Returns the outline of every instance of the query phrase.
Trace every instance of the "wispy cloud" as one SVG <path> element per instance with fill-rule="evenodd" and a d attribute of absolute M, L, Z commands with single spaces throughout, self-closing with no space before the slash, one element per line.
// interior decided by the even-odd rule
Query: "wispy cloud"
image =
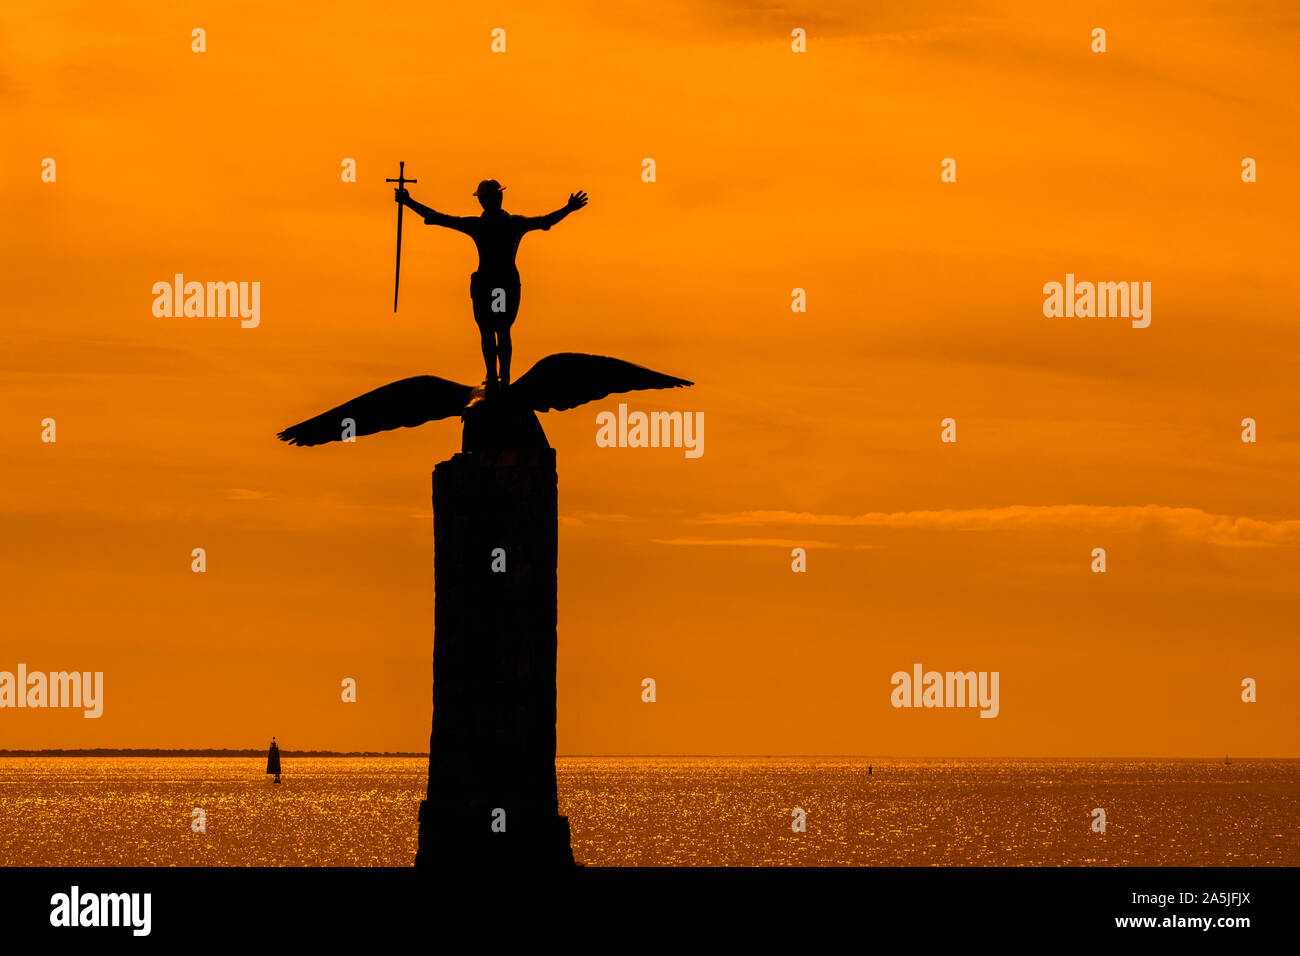
<path fill-rule="evenodd" d="M 559 521 L 567 525 L 576 526 L 591 522 L 628 523 L 641 520 L 631 515 L 618 513 L 606 513 L 582 511 L 559 515 Z"/>
<path fill-rule="evenodd" d="M 731 538 L 656 538 L 651 540 L 655 543 L 678 546 L 752 547 L 792 548 L 797 547 L 810 548 L 863 550 L 878 547 L 877 545 L 861 544 L 849 544 L 817 540 L 753 537 Z"/>
<path fill-rule="evenodd" d="M 260 500 L 267 499 L 272 497 L 272 493 L 268 491 L 262 491 L 239 488 L 231 488 L 228 492 L 226 497 L 232 500 Z"/>
<path fill-rule="evenodd" d="M 1034 506 L 1018 505 L 994 508 L 888 512 L 874 512 L 855 515 L 763 510 L 705 515 L 692 520 L 697 524 L 741 526 L 807 526 L 899 530 L 988 531 L 1098 530 L 1171 535 L 1218 545 L 1294 545 L 1300 542 L 1300 519 L 1265 519 L 1212 513 L 1196 508 L 1153 505 L 1131 506 L 1062 505 Z"/>

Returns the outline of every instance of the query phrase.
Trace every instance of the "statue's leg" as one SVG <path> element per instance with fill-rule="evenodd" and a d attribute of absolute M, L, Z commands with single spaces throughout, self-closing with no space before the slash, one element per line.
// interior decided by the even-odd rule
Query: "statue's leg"
<path fill-rule="evenodd" d="M 480 323 L 481 347 L 486 369 L 485 383 L 489 389 L 494 388 L 498 383 L 496 364 L 496 356 L 497 352 L 494 334 L 488 326 Z"/>
<path fill-rule="evenodd" d="M 507 310 L 498 327 L 498 353 L 500 364 L 500 378 L 502 386 L 510 384 L 510 365 L 512 353 L 511 327 L 518 313 L 520 294 L 520 286 L 516 285 L 507 290 Z"/>
<path fill-rule="evenodd" d="M 492 390 L 498 383 L 496 363 L 497 353 L 491 307 L 491 290 L 484 287 L 490 284 L 479 281 L 479 273 L 471 274 L 471 298 L 474 318 L 480 330 L 481 348 L 485 364 L 485 386 Z"/>
<path fill-rule="evenodd" d="M 502 386 L 510 384 L 510 365 L 512 350 L 509 326 L 503 326 L 498 333 L 498 353 L 500 365 L 500 378 Z"/>

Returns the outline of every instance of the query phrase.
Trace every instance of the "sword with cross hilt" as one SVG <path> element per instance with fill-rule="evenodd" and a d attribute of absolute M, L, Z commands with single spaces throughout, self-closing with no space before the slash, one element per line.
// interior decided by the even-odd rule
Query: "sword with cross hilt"
<path fill-rule="evenodd" d="M 403 204 L 399 202 L 398 207 L 397 232 L 396 265 L 394 295 L 394 312 L 397 312 L 398 293 L 400 281 L 400 270 Z M 387 178 L 385 182 L 398 184 L 398 189 L 404 189 L 406 183 L 418 183 L 416 179 L 407 179 L 404 175 L 404 161 L 399 161 L 399 178 Z"/>

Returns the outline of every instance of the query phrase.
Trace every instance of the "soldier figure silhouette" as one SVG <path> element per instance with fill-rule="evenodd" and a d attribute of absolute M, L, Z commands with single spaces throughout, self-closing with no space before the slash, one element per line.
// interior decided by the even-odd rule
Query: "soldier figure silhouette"
<path fill-rule="evenodd" d="M 521 284 L 514 257 L 525 232 L 539 229 L 546 230 L 588 203 L 584 191 L 571 194 L 566 205 L 548 215 L 533 217 L 513 215 L 502 210 L 503 187 L 493 179 L 480 182 L 475 194 L 484 210 L 480 216 L 452 216 L 438 212 L 413 200 L 405 188 L 395 188 L 395 200 L 423 217 L 426 224 L 443 226 L 466 234 L 474 240 L 479 254 L 479 268 L 471 277 L 470 291 L 475 321 L 479 326 L 486 371 L 485 385 L 490 391 L 510 383 L 511 340 L 510 331 L 519 307 Z"/>

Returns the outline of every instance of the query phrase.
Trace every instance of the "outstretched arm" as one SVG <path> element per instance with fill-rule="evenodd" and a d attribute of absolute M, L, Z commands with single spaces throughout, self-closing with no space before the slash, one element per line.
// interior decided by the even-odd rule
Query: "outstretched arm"
<path fill-rule="evenodd" d="M 422 217 L 426 224 L 442 226 L 460 231 L 465 231 L 465 217 L 457 217 L 441 213 L 413 200 L 406 189 L 395 189 L 395 200 L 400 204 L 405 206 Z"/>
<path fill-rule="evenodd" d="M 584 207 L 589 200 L 584 190 L 570 195 L 568 202 L 564 206 L 552 213 L 542 216 L 527 218 L 528 229 L 540 229 L 547 230 L 562 220 L 570 213 Z"/>

